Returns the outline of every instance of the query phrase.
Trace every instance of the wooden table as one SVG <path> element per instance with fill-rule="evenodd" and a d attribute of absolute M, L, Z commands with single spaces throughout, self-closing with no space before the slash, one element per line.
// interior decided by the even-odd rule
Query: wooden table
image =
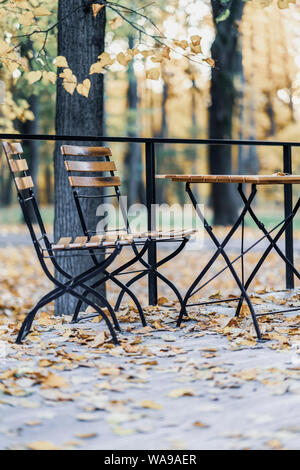
<path fill-rule="evenodd" d="M 300 184 L 300 175 L 289 175 L 282 173 L 271 175 L 198 175 L 176 174 L 156 175 L 157 179 L 170 180 L 174 182 L 185 183 L 186 187 L 186 191 L 198 216 L 203 223 L 205 229 L 217 248 L 214 254 L 187 291 L 177 324 L 180 325 L 186 312 L 186 307 L 194 305 L 206 305 L 212 303 L 218 303 L 235 300 L 239 300 L 235 315 L 238 317 L 244 300 L 247 302 L 256 332 L 258 340 L 262 340 L 261 334 L 253 305 L 247 293 L 249 286 L 271 250 L 274 249 L 282 259 L 289 266 L 296 276 L 300 279 L 300 274 L 293 264 L 288 259 L 278 246 L 277 242 L 294 218 L 300 206 L 300 197 L 292 211 L 284 220 L 268 231 L 255 213 L 251 205 L 257 192 L 257 185 L 292 184 Z M 236 221 L 222 242 L 218 240 L 214 233 L 212 228 L 207 221 L 204 216 L 192 190 L 192 184 L 211 183 L 211 184 L 226 183 L 237 184 L 237 188 L 244 205 Z M 241 296 L 236 299 L 227 299 L 219 301 L 206 302 L 195 304 L 188 304 L 188 300 L 201 290 L 205 286 L 220 274 L 226 270 L 224 269 L 229 269 L 241 292 Z M 269 245 L 246 281 L 244 274 L 244 263 L 243 258 L 251 249 L 264 239 L 269 240 Z M 244 220 L 248 213 L 263 234 L 264 235 L 246 250 L 244 250 Z M 231 262 L 226 252 L 225 248 L 229 241 L 241 224 L 242 230 L 241 251 L 240 255 Z M 197 286 L 220 255 L 223 257 L 227 266 L 207 282 L 199 287 Z M 242 266 L 242 278 L 240 279 L 232 264 L 241 258 Z M 249 196 L 247 197 L 243 189 L 244 184 L 251 184 L 251 191 Z M 283 310 L 286 312 L 300 309 L 299 308 Z M 278 230 L 275 236 L 270 236 L 277 228 Z M 270 314 L 279 312 L 267 312 Z"/>

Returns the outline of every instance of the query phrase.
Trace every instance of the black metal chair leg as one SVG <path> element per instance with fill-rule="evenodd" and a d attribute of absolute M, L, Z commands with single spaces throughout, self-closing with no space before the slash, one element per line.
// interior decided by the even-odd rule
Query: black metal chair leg
<path fill-rule="evenodd" d="M 138 310 L 139 315 L 143 326 L 147 326 L 147 324 L 142 307 L 138 299 L 135 295 L 125 284 L 121 282 L 116 278 L 115 277 L 110 275 L 109 278 L 128 295 L 131 297 L 136 306 Z"/>
<path fill-rule="evenodd" d="M 78 299 L 83 300 L 87 303 L 98 312 L 98 314 L 102 316 L 111 334 L 114 344 L 119 344 L 117 337 L 112 325 L 107 316 L 100 307 L 88 299 L 84 299 L 81 295 L 68 286 L 61 284 L 58 289 L 56 289 L 42 298 L 26 317 L 22 325 L 17 338 L 16 343 L 19 344 L 23 341 L 30 332 L 31 327 L 36 314 L 37 314 L 38 310 L 54 300 L 58 298 L 66 293 L 72 295 Z"/>
<path fill-rule="evenodd" d="M 114 310 L 106 298 L 97 292 L 97 296 L 108 310 L 112 318 L 115 327 L 120 333 L 121 331 L 120 325 L 119 323 Z M 79 314 L 80 310 L 80 309 L 83 303 L 81 300 L 77 302 L 76 308 L 72 318 L 71 323 L 76 323 L 81 320 L 77 318 Z M 86 290 L 83 294 L 84 299 L 88 293 L 90 293 L 91 292 Z"/>
<path fill-rule="evenodd" d="M 115 276 L 122 272 L 135 263 L 140 260 L 143 255 L 144 255 L 148 248 L 148 242 L 146 242 L 144 246 L 140 252 L 135 251 L 136 255 L 135 257 L 111 273 L 110 273 L 105 270 L 103 272 L 106 276 L 100 280 L 96 283 L 92 285 L 92 288 L 97 288 L 103 283 L 110 279 L 124 291 L 123 295 L 126 293 L 131 297 L 135 304 L 138 310 L 143 326 L 146 326 L 146 322 L 142 308 L 137 298 L 126 286 L 126 285 L 117 280 Z M 83 302 L 79 301 L 76 306 L 74 314 L 73 313 L 72 323 L 76 323 L 78 321 L 78 316 Z M 85 291 L 83 295 L 85 296 L 88 295 L 88 291 Z M 119 311 L 115 307 L 114 312 Z"/>
<path fill-rule="evenodd" d="M 133 283 L 134 283 L 149 273 L 144 271 L 135 276 L 129 281 L 125 284 L 128 289 Z M 116 303 L 114 308 L 116 312 L 117 311 L 118 311 L 124 295 L 125 295 L 125 291 L 123 290 L 122 290 L 119 295 Z"/>
<path fill-rule="evenodd" d="M 154 273 L 158 273 L 157 268 L 160 267 L 172 259 L 176 256 L 183 250 L 185 246 L 188 241 L 188 239 L 184 239 L 181 243 L 179 247 L 172 253 L 158 262 L 155 267 L 151 267 L 145 260 L 141 259 L 140 261 L 146 269 L 146 271 L 144 271 L 139 274 L 126 283 L 126 286 L 129 287 L 134 283 L 136 282 L 144 276 L 149 273 L 150 269 Z M 121 291 L 118 297 L 117 301 L 115 305 L 115 311 L 118 311 L 124 295 L 126 291 Z M 165 276 L 164 279 L 160 279 L 165 282 Z M 174 291 L 177 297 L 179 298 L 176 292 Z"/>

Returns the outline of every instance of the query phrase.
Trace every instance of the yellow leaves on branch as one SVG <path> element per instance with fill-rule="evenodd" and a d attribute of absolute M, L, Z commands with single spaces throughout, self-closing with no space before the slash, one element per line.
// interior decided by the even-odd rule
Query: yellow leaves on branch
<path fill-rule="evenodd" d="M 45 83 L 50 82 L 53 84 L 57 83 L 56 82 L 57 76 L 55 72 L 49 71 L 49 72 L 45 70 L 43 71 L 32 71 L 28 73 L 27 78 L 29 84 L 33 84 L 37 82 L 42 78 Z"/>
<path fill-rule="evenodd" d="M 92 5 L 92 9 L 94 18 L 96 18 L 98 14 L 104 7 L 104 5 L 96 4 L 97 3 L 93 4 Z"/>
<path fill-rule="evenodd" d="M 122 52 L 120 52 L 117 56 L 117 61 L 122 65 L 126 67 L 129 64 L 133 57 L 133 55 L 132 51 L 128 50 L 126 54 L 125 54 Z"/>

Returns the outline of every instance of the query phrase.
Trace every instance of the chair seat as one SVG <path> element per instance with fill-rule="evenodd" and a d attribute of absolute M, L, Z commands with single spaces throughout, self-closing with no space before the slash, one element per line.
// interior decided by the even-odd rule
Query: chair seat
<path fill-rule="evenodd" d="M 90 238 L 84 236 L 76 237 L 73 242 L 72 237 L 63 237 L 56 243 L 52 245 L 52 251 L 67 250 L 76 250 L 87 249 L 104 248 L 115 247 L 117 244 L 127 246 L 137 243 L 145 242 L 150 239 L 155 240 L 162 240 L 166 241 L 179 240 L 190 237 L 198 231 L 195 229 L 189 229 L 175 230 L 176 229 L 168 231 L 157 231 L 149 232 L 129 233 L 125 231 L 108 232 L 104 234 L 95 235 Z"/>

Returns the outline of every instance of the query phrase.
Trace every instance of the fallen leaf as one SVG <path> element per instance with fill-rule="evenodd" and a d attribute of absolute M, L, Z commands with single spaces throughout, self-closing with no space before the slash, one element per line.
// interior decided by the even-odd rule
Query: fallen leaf
<path fill-rule="evenodd" d="M 168 393 L 167 396 L 173 398 L 178 398 L 186 396 L 194 396 L 194 390 L 189 388 L 178 388 L 180 389 L 175 389 Z"/>
<path fill-rule="evenodd" d="M 163 408 L 162 405 L 159 404 L 153 401 L 149 400 L 145 400 L 141 402 L 140 401 L 139 405 L 144 408 L 149 409 L 159 410 Z"/>
<path fill-rule="evenodd" d="M 47 378 L 43 381 L 41 389 L 42 388 L 43 390 L 48 389 L 55 389 L 69 387 L 69 384 L 65 381 L 63 377 L 50 373 Z"/>
<path fill-rule="evenodd" d="M 27 448 L 31 450 L 38 450 L 36 451 L 43 450 L 59 450 L 59 448 L 49 441 L 36 441 L 32 443 L 27 445 Z"/>

